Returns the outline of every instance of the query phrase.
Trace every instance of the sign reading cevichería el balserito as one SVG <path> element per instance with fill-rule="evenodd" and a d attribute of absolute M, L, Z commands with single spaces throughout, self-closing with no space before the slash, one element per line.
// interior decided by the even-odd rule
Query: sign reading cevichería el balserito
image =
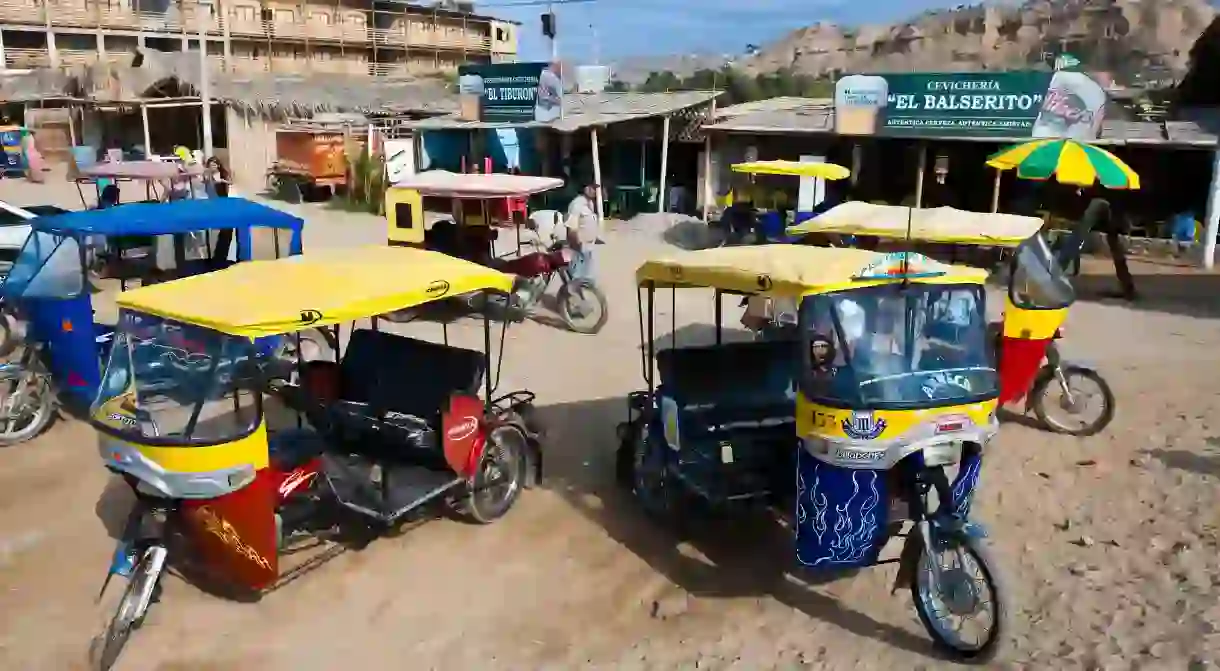
<path fill-rule="evenodd" d="M 841 134 L 898 137 L 980 138 L 1065 137 L 1082 140 L 1094 140 L 1099 132 L 1107 100 L 1105 90 L 1085 73 L 1061 70 L 1055 72 L 1037 71 L 852 75 L 841 78 L 836 85 L 835 107 L 836 131 Z"/>

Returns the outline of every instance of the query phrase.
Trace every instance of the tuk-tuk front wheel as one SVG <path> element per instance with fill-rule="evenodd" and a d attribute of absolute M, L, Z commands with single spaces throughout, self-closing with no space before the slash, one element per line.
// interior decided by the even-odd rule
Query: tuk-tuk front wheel
<path fill-rule="evenodd" d="M 917 570 L 911 572 L 910 588 L 917 615 L 938 649 L 960 662 L 971 664 L 985 664 L 995 658 L 1006 635 L 1009 604 L 1008 593 L 997 577 L 995 564 L 986 548 L 977 539 L 964 537 L 945 538 L 945 544 L 931 551 L 922 546 Z M 932 562 L 939 566 L 938 576 L 934 576 Z M 968 630 L 978 630 L 978 636 L 970 636 Z"/>

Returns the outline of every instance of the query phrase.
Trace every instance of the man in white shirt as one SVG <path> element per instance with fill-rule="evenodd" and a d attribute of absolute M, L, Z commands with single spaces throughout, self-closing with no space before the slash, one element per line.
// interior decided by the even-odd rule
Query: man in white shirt
<path fill-rule="evenodd" d="M 567 209 L 566 226 L 566 239 L 574 254 L 569 268 L 573 277 L 593 278 L 593 251 L 600 232 L 600 221 L 596 212 L 595 200 L 601 190 L 598 185 L 591 183 L 585 185 L 581 193 L 572 200 Z"/>

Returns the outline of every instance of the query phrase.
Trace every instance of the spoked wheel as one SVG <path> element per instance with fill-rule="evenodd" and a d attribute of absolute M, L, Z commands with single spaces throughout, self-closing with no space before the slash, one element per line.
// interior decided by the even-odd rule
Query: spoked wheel
<path fill-rule="evenodd" d="M 468 518 L 480 524 L 488 524 L 500 518 L 509 511 L 521 493 L 525 464 L 526 437 L 516 428 L 511 426 L 502 426 L 491 433 L 474 477 L 471 490 L 462 503 L 461 510 Z"/>
<path fill-rule="evenodd" d="M 1115 397 L 1107 382 L 1094 370 L 1080 366 L 1068 365 L 1060 367 L 1059 374 L 1049 376 L 1034 392 L 1032 403 L 1035 414 L 1040 422 L 1057 433 L 1083 437 L 1095 435 L 1105 429 L 1114 418 L 1115 410 Z"/>
<path fill-rule="evenodd" d="M 0 308 L 0 357 L 4 357 L 13 353 L 16 349 L 19 343 L 13 332 L 13 316 L 7 311 Z"/>
<path fill-rule="evenodd" d="M 568 328 L 575 332 L 585 334 L 596 334 L 603 328 L 608 319 L 608 303 L 603 293 L 588 279 L 575 279 L 564 284 L 559 290 L 557 297 L 557 305 L 559 314 Z"/>
<path fill-rule="evenodd" d="M 132 632 L 140 626 L 147 612 L 147 606 L 140 608 L 145 594 L 151 595 L 158 586 L 156 582 L 158 575 L 153 573 L 151 553 L 146 552 L 134 569 L 104 636 L 98 662 L 98 671 L 108 671 L 114 666 L 122 652 Z"/>
<path fill-rule="evenodd" d="M 666 525 L 672 525 L 679 516 L 680 491 L 667 470 L 663 451 L 666 447 L 649 439 L 647 423 L 641 421 L 634 426 L 632 472 L 632 490 L 647 514 L 655 520 Z"/>
<path fill-rule="evenodd" d="M 20 375 L 7 379 L 0 379 L 0 446 L 18 444 L 29 440 L 38 435 L 51 423 L 55 414 L 54 395 L 49 376 L 24 370 Z"/>
<path fill-rule="evenodd" d="M 917 614 L 937 647 L 959 661 L 978 664 L 985 663 L 994 658 L 1007 628 L 1007 594 L 995 575 L 995 565 L 986 550 L 975 539 L 953 538 L 944 546 L 930 553 L 925 547 L 921 553 L 917 570 L 913 571 L 910 587 Z M 940 581 L 934 578 L 932 561 L 940 566 Z"/>

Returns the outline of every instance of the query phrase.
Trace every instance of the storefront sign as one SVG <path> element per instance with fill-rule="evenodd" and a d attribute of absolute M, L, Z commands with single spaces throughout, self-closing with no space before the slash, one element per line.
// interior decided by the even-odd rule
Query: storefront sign
<path fill-rule="evenodd" d="M 1086 74 L 1064 70 L 1055 73 L 1039 71 L 877 75 L 853 75 L 840 79 L 836 86 L 835 110 L 836 130 L 840 134 L 900 137 L 952 137 L 971 138 L 1004 137 L 1068 137 L 1085 140 L 1095 139 L 1100 126 L 1106 101 L 1105 91 Z"/>
<path fill-rule="evenodd" d="M 549 63 L 504 63 L 459 66 L 459 89 L 461 116 L 463 120 L 502 123 L 550 122 L 561 117 L 562 101 L 562 81 Z"/>

